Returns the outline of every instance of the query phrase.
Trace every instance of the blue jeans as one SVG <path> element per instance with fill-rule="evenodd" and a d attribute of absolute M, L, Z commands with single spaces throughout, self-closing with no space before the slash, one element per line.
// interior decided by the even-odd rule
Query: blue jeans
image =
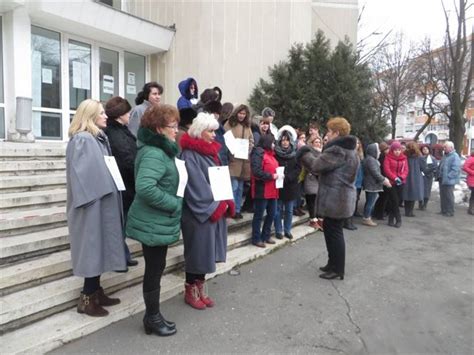
<path fill-rule="evenodd" d="M 370 218 L 376 202 L 379 196 L 378 192 L 370 192 L 366 191 L 366 201 L 364 207 L 363 217 L 366 219 Z"/>
<path fill-rule="evenodd" d="M 291 231 L 293 212 L 294 207 L 297 200 L 286 201 L 278 200 L 278 205 L 276 211 L 274 223 L 275 223 L 275 233 L 282 234 L 282 214 L 284 220 L 283 226 L 283 230 L 285 234 L 289 234 Z M 283 214 L 284 209 L 284 216 Z"/>
<path fill-rule="evenodd" d="M 264 199 L 256 198 L 254 201 L 254 213 L 252 223 L 252 243 L 264 242 L 270 239 L 271 228 L 274 220 L 276 211 L 277 203 L 277 199 Z M 263 228 L 261 231 L 261 224 L 265 210 L 267 214 L 266 215 L 263 226 Z"/>
<path fill-rule="evenodd" d="M 234 199 L 235 207 L 235 211 L 236 213 L 240 213 L 242 202 L 243 191 L 244 185 L 244 181 L 239 179 L 235 177 L 231 177 L 231 181 Z"/>

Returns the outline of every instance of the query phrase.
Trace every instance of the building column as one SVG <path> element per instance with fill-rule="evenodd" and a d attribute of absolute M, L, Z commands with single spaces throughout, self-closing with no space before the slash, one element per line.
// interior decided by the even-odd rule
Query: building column
<path fill-rule="evenodd" d="M 5 71 L 5 112 L 7 127 L 7 140 L 13 141 L 30 142 L 34 142 L 34 136 L 32 133 L 32 77 L 31 54 L 31 21 L 27 10 L 25 6 L 20 6 L 4 15 Z"/>

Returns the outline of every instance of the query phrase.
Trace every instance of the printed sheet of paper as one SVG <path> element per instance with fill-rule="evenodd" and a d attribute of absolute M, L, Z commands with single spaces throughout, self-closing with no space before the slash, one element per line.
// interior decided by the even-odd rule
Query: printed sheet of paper
<path fill-rule="evenodd" d="M 283 188 L 284 182 L 284 171 L 285 167 L 281 166 L 276 169 L 276 173 L 278 176 L 277 180 L 276 181 L 276 188 L 278 189 Z"/>
<path fill-rule="evenodd" d="M 209 178 L 214 201 L 233 200 L 233 194 L 231 182 L 230 174 L 228 166 L 219 166 L 215 167 L 209 167 L 208 170 Z"/>
<path fill-rule="evenodd" d="M 110 172 L 116 186 L 119 191 L 125 191 L 126 189 L 121 175 L 118 166 L 114 157 L 112 156 L 104 156 L 104 159 L 107 167 L 109 171 Z"/>
<path fill-rule="evenodd" d="M 179 183 L 177 193 L 176 195 L 180 197 L 184 197 L 184 194 L 188 179 L 188 174 L 185 165 L 185 161 L 177 158 L 175 158 L 175 164 L 177 168 L 179 175 Z"/>
<path fill-rule="evenodd" d="M 224 135 L 224 137 L 225 143 L 230 152 L 234 155 L 236 143 L 236 140 L 231 131 L 229 129 Z"/>
<path fill-rule="evenodd" d="M 240 159 L 248 160 L 249 156 L 249 140 L 247 139 L 236 138 L 235 141 L 235 148 L 234 157 Z"/>

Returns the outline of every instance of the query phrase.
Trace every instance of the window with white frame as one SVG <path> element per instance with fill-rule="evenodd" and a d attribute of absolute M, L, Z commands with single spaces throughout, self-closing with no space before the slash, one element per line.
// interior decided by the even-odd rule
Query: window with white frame
<path fill-rule="evenodd" d="M 76 36 L 53 31 L 36 26 L 32 26 L 32 57 L 33 133 L 38 139 L 66 139 L 70 121 L 80 103 L 84 100 L 90 98 L 105 102 L 112 97 L 119 95 L 127 99 L 133 107 L 136 95 L 146 82 L 146 57 L 141 55 L 132 53 L 97 42 Z M 61 70 L 62 66 L 68 70 Z"/>
<path fill-rule="evenodd" d="M 61 99 L 61 37 L 60 33 L 48 30 L 40 27 L 32 26 L 32 34 L 31 41 L 32 49 L 31 53 L 32 57 L 32 87 L 33 109 L 33 133 L 37 138 L 56 139 L 62 139 L 62 122 Z"/>

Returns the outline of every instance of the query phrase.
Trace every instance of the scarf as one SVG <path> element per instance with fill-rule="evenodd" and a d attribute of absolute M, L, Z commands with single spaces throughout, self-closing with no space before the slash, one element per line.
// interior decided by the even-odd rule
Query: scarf
<path fill-rule="evenodd" d="M 201 139 L 192 137 L 186 132 L 181 138 L 180 143 L 182 150 L 188 149 L 189 150 L 195 151 L 202 155 L 212 157 L 216 165 L 220 165 L 220 161 L 218 155 L 219 149 L 220 151 L 221 146 L 218 142 L 214 141 L 209 143 Z"/>

